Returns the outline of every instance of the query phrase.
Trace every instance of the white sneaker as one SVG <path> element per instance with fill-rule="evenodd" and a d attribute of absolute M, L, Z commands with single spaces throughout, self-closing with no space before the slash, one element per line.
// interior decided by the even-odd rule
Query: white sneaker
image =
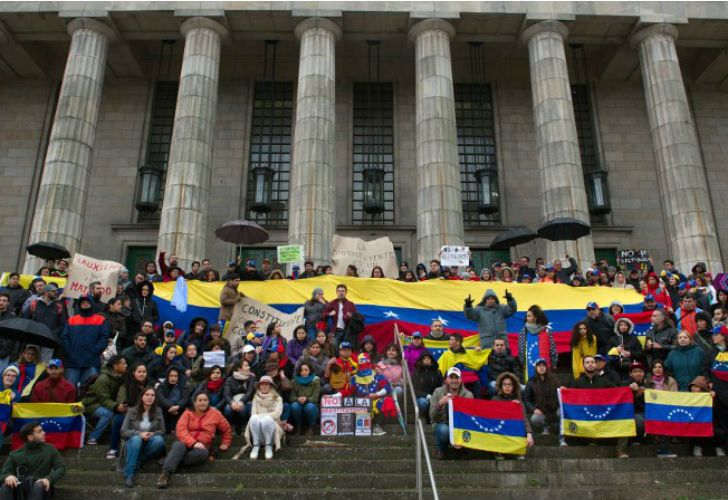
<path fill-rule="evenodd" d="M 265 448 L 265 459 L 267 460 L 271 460 L 273 457 L 273 449 L 271 445 L 266 445 Z"/>
<path fill-rule="evenodd" d="M 260 446 L 253 446 L 251 451 L 250 458 L 251 460 L 255 460 L 258 458 Z"/>
<path fill-rule="evenodd" d="M 546 426 L 543 428 L 542 435 L 549 435 L 550 433 L 548 426 Z"/>
<path fill-rule="evenodd" d="M 723 457 L 727 456 L 723 448 L 721 447 L 716 447 L 716 456 Z"/>
<path fill-rule="evenodd" d="M 560 447 L 567 447 L 568 445 L 565 439 L 560 439 L 559 444 Z"/>
<path fill-rule="evenodd" d="M 694 446 L 693 451 L 693 456 L 696 457 L 701 457 L 703 456 L 702 452 L 702 448 L 699 446 Z"/>
<path fill-rule="evenodd" d="M 386 433 L 381 426 L 377 424 L 373 426 L 372 434 L 376 436 L 379 436 L 387 434 Z"/>

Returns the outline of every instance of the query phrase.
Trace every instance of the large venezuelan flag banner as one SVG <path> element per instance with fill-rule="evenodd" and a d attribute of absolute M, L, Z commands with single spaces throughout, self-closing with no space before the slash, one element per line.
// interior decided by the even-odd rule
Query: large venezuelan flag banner
<path fill-rule="evenodd" d="M 79 403 L 66 404 L 62 403 L 15 403 L 12 409 L 12 449 L 17 449 L 24 444 L 20 438 L 19 431 L 26 423 L 38 421 L 46 433 L 46 442 L 61 450 L 68 448 L 83 448 L 85 425 L 85 420 L 83 406 Z"/>
<path fill-rule="evenodd" d="M 502 453 L 523 455 L 526 451 L 526 432 L 523 407 L 521 403 L 514 401 L 500 401 L 480 400 L 458 397 L 454 397 L 449 401 L 450 444 L 481 450 Z"/>
<path fill-rule="evenodd" d="M 587 438 L 598 438 L 631 437 L 636 435 L 636 428 L 634 417 L 633 395 L 630 387 L 619 387 L 602 389 L 575 389 L 563 388 L 559 389 L 559 396 L 561 404 L 561 417 L 562 435 Z"/>
<path fill-rule="evenodd" d="M 463 301 L 470 294 L 477 304 L 488 289 L 493 289 L 501 301 L 506 289 L 512 293 L 518 304 L 518 311 L 507 320 L 511 353 L 517 354 L 517 335 L 524 323 L 526 310 L 533 304 L 541 306 L 548 316 L 560 354 L 570 352 L 569 342 L 573 325 L 586 316 L 585 307 L 588 302 L 595 301 L 605 309 L 615 299 L 623 304 L 626 313 L 641 312 L 643 297 L 637 291 L 607 287 L 588 287 L 574 288 L 567 285 L 461 281 L 455 280 L 431 280 L 414 283 L 406 283 L 389 279 L 355 278 L 329 275 L 311 279 L 252 282 L 241 282 L 239 289 L 248 296 L 286 313 L 292 313 L 311 297 L 314 288 L 321 287 L 327 300 L 334 300 L 336 284 L 342 283 L 348 286 L 347 298 L 355 303 L 358 309 L 365 317 L 366 327 L 362 335 L 374 335 L 380 350 L 393 339 L 394 322 L 408 336 L 417 330 L 426 336 L 433 319 L 441 319 L 447 333 L 460 333 L 465 338 L 477 334 L 477 323 L 464 317 Z M 218 319 L 220 293 L 224 284 L 188 281 L 188 306 L 186 312 L 180 312 L 171 304 L 175 283 L 154 283 L 154 296 L 162 319 L 172 321 L 178 330 L 185 330 L 193 318 L 201 316 L 212 322 Z M 27 287 L 33 276 L 22 275 L 20 283 Z M 66 284 L 63 278 L 48 278 L 62 287 Z M 6 281 L 7 272 L 3 277 L 2 284 Z"/>
<path fill-rule="evenodd" d="M 713 422 L 712 409 L 713 401 L 710 393 L 702 393 L 663 391 L 648 389 L 644 392 L 645 402 L 645 433 L 649 434 L 684 437 L 713 437 Z"/>

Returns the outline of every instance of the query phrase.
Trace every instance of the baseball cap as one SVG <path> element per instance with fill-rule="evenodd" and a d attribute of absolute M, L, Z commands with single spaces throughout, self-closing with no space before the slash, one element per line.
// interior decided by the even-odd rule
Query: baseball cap
<path fill-rule="evenodd" d="M 412 334 L 412 338 L 422 338 L 422 334 L 418 331 L 416 331 Z"/>
<path fill-rule="evenodd" d="M 642 363 L 638 361 L 634 361 L 630 366 L 629 368 L 630 370 L 631 371 L 635 369 L 642 369 L 644 372 L 645 368 L 645 365 Z"/>
<path fill-rule="evenodd" d="M 163 328 L 167 327 L 172 328 L 174 327 L 173 323 L 170 321 L 165 321 L 162 326 L 163 326 Z"/>
<path fill-rule="evenodd" d="M 603 355 L 599 354 L 597 354 L 593 356 L 595 360 L 602 361 L 606 361 L 606 359 Z"/>
<path fill-rule="evenodd" d="M 651 294 L 649 294 L 645 296 L 644 300 L 645 302 L 650 301 L 655 301 L 655 299 L 653 295 Z"/>
<path fill-rule="evenodd" d="M 460 378 L 461 376 L 461 371 L 459 368 L 455 367 L 452 367 L 447 370 L 446 377 L 448 377 L 451 375 L 455 375 Z"/>
<path fill-rule="evenodd" d="M 541 363 L 544 364 L 548 365 L 547 360 L 544 358 L 539 358 L 535 360 L 534 366 L 536 366 Z"/>
<path fill-rule="evenodd" d="M 247 344 L 243 347 L 242 352 L 244 354 L 248 352 L 255 351 L 255 348 L 251 345 Z"/>
<path fill-rule="evenodd" d="M 728 328 L 724 325 L 720 325 L 713 328 L 712 333 L 715 335 L 719 335 L 721 334 L 725 336 L 728 336 Z"/>
<path fill-rule="evenodd" d="M 340 351 L 342 349 L 352 349 L 352 346 L 350 342 L 346 341 L 340 343 L 339 347 Z"/>
<path fill-rule="evenodd" d="M 62 368 L 63 366 L 63 364 L 61 360 L 56 358 L 49 360 L 47 367 L 53 367 Z"/>
<path fill-rule="evenodd" d="M 236 265 L 236 261 L 234 260 L 230 260 L 228 263 L 228 267 L 231 267 Z"/>
<path fill-rule="evenodd" d="M 54 283 L 49 283 L 45 285 L 43 290 L 46 292 L 53 291 L 58 289 L 58 286 Z"/>
<path fill-rule="evenodd" d="M 595 302 L 590 302 L 586 305 L 586 309 L 588 310 L 595 309 L 599 309 L 599 305 Z"/>

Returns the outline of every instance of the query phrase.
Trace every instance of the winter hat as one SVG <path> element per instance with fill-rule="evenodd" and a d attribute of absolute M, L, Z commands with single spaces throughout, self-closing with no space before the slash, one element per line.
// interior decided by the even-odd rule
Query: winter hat
<path fill-rule="evenodd" d="M 493 289 L 487 289 L 486 293 L 485 294 L 485 298 L 493 297 L 497 299 L 497 295 L 494 291 Z"/>
<path fill-rule="evenodd" d="M 312 293 L 312 297 L 314 297 L 319 293 L 323 295 L 323 289 L 319 287 L 317 287 L 313 289 Z"/>
<path fill-rule="evenodd" d="M 256 388 L 257 388 L 263 383 L 268 383 L 270 386 L 275 387 L 275 385 L 272 378 L 267 375 L 265 375 L 261 377 L 261 378 L 256 384 Z"/>
<path fill-rule="evenodd" d="M 8 365 L 2 372 L 2 376 L 4 376 L 6 372 L 10 371 L 14 371 L 18 377 L 20 373 L 20 372 L 18 367 L 13 365 Z"/>
<path fill-rule="evenodd" d="M 368 354 L 364 353 L 360 353 L 357 359 L 357 367 L 358 371 L 368 370 L 372 368 L 370 358 Z"/>

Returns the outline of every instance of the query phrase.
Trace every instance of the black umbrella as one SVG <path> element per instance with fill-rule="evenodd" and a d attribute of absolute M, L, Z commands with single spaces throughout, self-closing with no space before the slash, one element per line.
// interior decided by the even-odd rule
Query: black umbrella
<path fill-rule="evenodd" d="M 491 243 L 489 248 L 493 250 L 507 250 L 512 247 L 532 241 L 538 237 L 538 233 L 535 231 L 524 226 L 516 226 L 498 234 Z"/>
<path fill-rule="evenodd" d="M 12 318 L 0 322 L 0 337 L 8 338 L 19 341 L 25 344 L 34 344 L 43 347 L 54 348 L 61 344 L 58 338 L 46 325 L 36 321 L 20 318 Z"/>
<path fill-rule="evenodd" d="M 237 244 L 252 244 L 263 243 L 269 239 L 269 235 L 266 230 L 254 222 L 245 220 L 233 220 L 225 223 L 215 230 L 216 237 L 227 242 Z"/>
<path fill-rule="evenodd" d="M 572 218 L 556 218 L 542 225 L 538 230 L 538 236 L 553 241 L 573 241 L 591 233 L 591 229 L 590 225 L 580 220 Z"/>
<path fill-rule="evenodd" d="M 50 259 L 55 260 L 69 258 L 72 256 L 66 248 L 58 244 L 50 242 L 41 241 L 30 245 L 26 248 L 29 254 L 46 260 Z"/>

